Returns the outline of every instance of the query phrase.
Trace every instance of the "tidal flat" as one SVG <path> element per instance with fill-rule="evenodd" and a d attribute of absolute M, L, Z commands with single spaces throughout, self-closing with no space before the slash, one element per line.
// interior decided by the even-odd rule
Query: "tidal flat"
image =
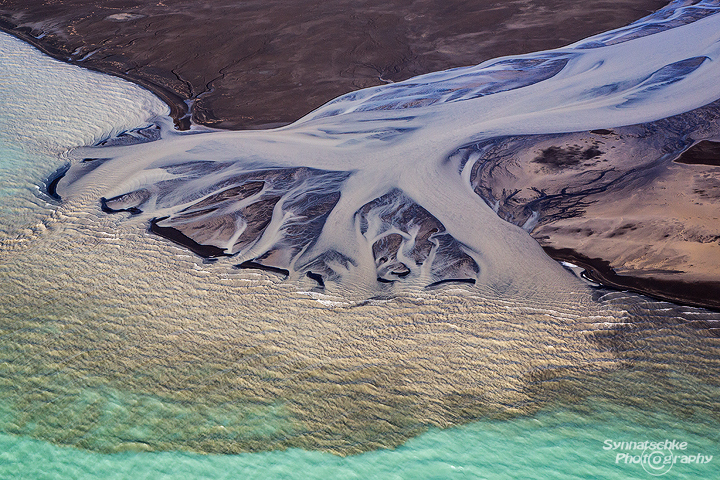
<path fill-rule="evenodd" d="M 58 62 L 9 37 L 2 36 L 7 108 L 3 169 L 15 179 L 3 196 L 0 281 L 0 418 L 6 475 L 31 478 L 39 465 L 57 477 L 92 475 L 113 464 L 117 476 L 132 471 L 155 476 L 225 477 L 241 470 L 251 479 L 268 475 L 507 478 L 518 472 L 565 477 L 643 478 L 652 465 L 618 461 L 604 441 L 676 438 L 690 444 L 694 454 L 713 455 L 718 445 L 718 312 L 687 303 L 711 306 L 712 294 L 670 302 L 633 293 L 582 270 L 605 260 L 562 265 L 544 253 L 555 247 L 547 230 L 580 221 L 593 232 L 571 225 L 564 229 L 605 254 L 613 249 L 668 228 L 647 221 L 670 182 L 705 181 L 704 187 L 670 187 L 694 196 L 660 211 L 712 213 L 716 119 L 717 2 L 676 2 L 637 23 L 554 50 L 503 58 L 347 93 L 287 126 L 265 131 L 177 130 L 183 116 L 147 91 L 122 80 Z M 643 271 L 652 278 L 685 274 L 676 284 L 715 280 L 713 240 L 701 243 L 703 263 L 695 269 L 677 267 L 685 256 L 665 250 L 673 264 Z M 711 478 L 719 467 L 713 461 L 673 466 L 673 474 Z M 602 215 L 615 217 L 623 196 L 641 219 L 602 226 Z M 622 276 L 643 262 L 623 260 L 607 268 Z M 113 22 L 141 19 L 139 12 L 115 12 Z M 712 231 L 712 217 L 687 216 Z M 29 83 L 23 65 L 33 61 L 35 75 Z M 675 247 L 696 239 L 678 234 Z"/>

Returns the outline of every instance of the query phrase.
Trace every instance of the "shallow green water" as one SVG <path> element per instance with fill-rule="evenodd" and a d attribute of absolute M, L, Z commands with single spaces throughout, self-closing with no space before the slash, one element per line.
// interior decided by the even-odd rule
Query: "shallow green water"
<path fill-rule="evenodd" d="M 295 449 L 274 452 L 221 456 L 177 452 L 101 454 L 54 446 L 45 442 L 8 435 L 0 435 L 0 477 L 29 479 L 104 478 L 170 479 L 174 478 L 321 479 L 328 478 L 387 479 L 502 478 L 571 479 L 577 478 L 642 479 L 654 478 L 639 464 L 616 462 L 617 452 L 641 455 L 641 450 L 604 450 L 605 440 L 635 442 L 675 440 L 688 443 L 686 449 L 674 451 L 680 463 L 684 456 L 714 456 L 705 464 L 675 463 L 663 477 L 670 479 L 711 479 L 720 477 L 720 431 L 713 422 L 704 423 L 702 419 L 679 419 L 627 408 L 618 409 L 606 404 L 596 406 L 592 413 L 561 409 L 543 412 L 534 417 L 502 421 L 482 421 L 445 430 L 434 429 L 393 450 L 383 450 L 347 457 Z"/>

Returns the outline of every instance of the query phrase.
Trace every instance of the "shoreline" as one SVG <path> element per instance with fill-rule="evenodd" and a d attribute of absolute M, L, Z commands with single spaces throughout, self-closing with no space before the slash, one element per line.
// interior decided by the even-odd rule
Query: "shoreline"
<path fill-rule="evenodd" d="M 617 290 L 628 290 L 655 298 L 685 305 L 706 308 L 720 312 L 720 300 L 712 300 L 720 298 L 720 282 L 701 282 L 695 283 L 618 275 L 610 266 L 608 262 L 600 258 L 589 258 L 569 248 L 542 247 L 547 255 L 557 261 L 569 261 L 585 268 L 590 277 L 605 287 Z M 226 130 L 237 130 L 237 126 L 216 125 L 212 118 L 208 121 L 204 122 L 196 117 L 196 112 L 189 110 L 187 100 L 172 89 L 158 82 L 152 82 L 148 78 L 114 69 L 99 67 L 85 61 L 86 56 L 75 60 L 65 52 L 51 43 L 33 35 L 31 28 L 13 24 L 5 17 L 0 17 L 0 30 L 34 46 L 42 52 L 57 60 L 94 71 L 115 76 L 131 82 L 147 89 L 169 106 L 171 115 L 178 130 L 189 130 L 191 123 L 191 116 L 196 123 Z M 188 248 L 185 244 L 153 230 L 153 224 L 150 225 L 151 231 Z M 257 128 L 263 125 L 246 125 L 240 128 Z M 174 71 L 172 72 L 181 80 L 180 76 Z M 277 123 L 284 126 L 286 121 Z M 194 248 L 189 249 L 198 254 Z M 55 183 L 60 179 L 54 178 Z"/>
<path fill-rule="evenodd" d="M 170 109 L 170 116 L 173 120 L 177 129 L 181 131 L 189 130 L 190 126 L 189 110 L 185 101 L 179 96 L 163 86 L 150 82 L 143 78 L 115 71 L 95 67 L 67 57 L 61 51 L 50 46 L 31 35 L 26 27 L 17 27 L 0 16 L 0 31 L 12 36 L 31 45 L 52 58 L 61 62 L 80 67 L 93 71 L 121 78 L 144 88 L 152 93 L 165 103 Z"/>

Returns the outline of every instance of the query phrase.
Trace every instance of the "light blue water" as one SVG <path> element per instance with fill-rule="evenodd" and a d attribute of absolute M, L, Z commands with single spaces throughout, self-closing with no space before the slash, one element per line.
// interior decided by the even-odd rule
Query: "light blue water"
<path fill-rule="evenodd" d="M 166 113 L 170 110 L 150 93 L 130 83 L 61 63 L 42 55 L 33 48 L 6 34 L 0 34 L 0 110 L 0 241 L 22 234 L 24 229 L 37 229 L 39 224 L 55 207 L 41 191 L 42 182 L 52 173 L 67 162 L 62 153 L 70 148 L 94 143 L 108 136 L 138 125 L 151 116 Z M 47 75 L 49 68 L 54 73 Z"/>
<path fill-rule="evenodd" d="M 630 408 L 617 409 L 610 405 L 603 405 L 591 414 L 564 409 L 544 412 L 533 417 L 504 421 L 483 421 L 445 430 L 432 430 L 394 450 L 382 450 L 343 458 L 326 453 L 292 450 L 226 456 L 193 454 L 180 452 L 101 454 L 54 446 L 41 441 L 7 435 L 0 435 L 0 477 L 23 479 L 105 478 L 110 479 L 169 479 L 178 478 L 223 479 L 239 478 L 250 479 L 324 479 L 328 478 L 375 479 L 566 479 L 589 478 L 620 479 L 654 479 L 640 464 L 616 462 L 618 453 L 631 452 L 637 457 L 643 450 L 605 450 L 606 440 L 635 442 L 675 440 L 687 443 L 686 449 L 673 452 L 680 458 L 663 476 L 669 479 L 714 479 L 720 476 L 719 448 L 720 432 L 715 425 L 702 423 L 702 419 L 683 420 Z M 707 463 L 682 463 L 683 457 L 699 455 L 714 457 Z"/>

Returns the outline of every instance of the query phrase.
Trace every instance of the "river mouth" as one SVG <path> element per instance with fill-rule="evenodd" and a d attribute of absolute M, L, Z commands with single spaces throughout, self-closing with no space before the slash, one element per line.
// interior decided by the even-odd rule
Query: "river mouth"
<path fill-rule="evenodd" d="M 662 413 L 717 425 L 718 313 L 587 285 L 547 257 L 525 231 L 502 220 L 468 183 L 473 165 L 457 152 L 479 134 L 463 119 L 472 108 L 465 104 L 497 95 L 541 107 L 537 96 L 519 93 L 524 87 L 542 90 L 568 66 L 581 72 L 583 53 L 567 51 L 489 64 L 479 74 L 491 82 L 461 92 L 433 91 L 432 105 L 412 100 L 421 88 L 412 84 L 399 104 L 379 90 L 348 95 L 308 116 L 294 127 L 271 132 L 177 133 L 166 118 L 154 119 L 165 126 L 159 137 L 141 144 L 106 143 L 68 155 L 73 166 L 54 186 L 63 203 L 43 206 L 50 211 L 37 225 L 2 243 L 0 270 L 1 427 L 4 432 L 96 452 L 175 451 L 233 454 L 295 448 L 347 456 L 400 446 L 428 431 L 497 420 L 527 420 L 549 411 L 589 411 L 599 403 Z M 223 208 L 230 193 L 248 197 L 283 193 L 265 209 L 277 213 L 278 236 L 256 237 L 281 243 L 287 250 L 250 251 L 256 244 L 236 243 L 245 230 L 225 235 L 187 223 L 207 213 L 205 207 Z M 633 102 L 610 110 L 622 119 L 689 111 L 691 104 L 663 104 L 647 100 L 659 91 L 687 86 L 710 96 L 694 82 L 710 64 L 702 54 L 657 67 L 627 87 Z M 574 167 L 575 150 L 550 150 L 537 162 L 544 168 Z M 308 239 L 281 221 L 320 218 L 321 228 L 310 228 L 314 240 L 297 248 L 289 240 Z M 226 184 L 218 165 L 239 165 L 241 184 Z M 537 77 L 523 73 L 505 90 L 502 83 L 518 67 L 541 69 Z M 186 239 L 221 250 L 204 260 Z M 593 125 L 594 119 L 583 130 L 606 136 L 613 125 Z M 465 80 L 456 73 L 440 72 L 438 83 Z M 596 160 L 601 149 L 578 149 L 584 160 Z M 502 119 L 506 129 L 524 109 L 519 107 Z M 328 201 L 308 202 L 306 192 L 327 194 Z M 622 52 L 623 37 L 610 37 L 608 47 Z M 438 138 L 451 142 L 444 152 L 431 149 Z M 504 113 L 503 101 L 488 100 L 487 106 Z M 258 232 L 272 224 L 273 217 L 254 223 Z M 153 102 L 136 107 L 149 119 Z M 595 50 L 603 47 L 589 43 L 568 50 Z M 257 157 L 237 159 L 237 146 Z M 354 169 L 320 169 L 343 162 Z M 633 110 L 632 103 L 645 101 L 649 110 Z M 550 116 L 561 123 L 551 128 L 566 129 L 569 120 Z M 370 122 L 391 127 L 353 129 Z M 357 174 L 386 165 L 386 173 Z M 442 268 L 421 270 L 437 259 Z M 101 138 L 118 133 L 106 125 Z M 241 175 L 262 171 L 262 180 Z M 647 37 L 633 31 L 630 42 Z M 312 261 L 298 262 L 307 251 Z M 400 151 L 426 156 L 400 156 Z"/>
<path fill-rule="evenodd" d="M 346 0 L 310 5 L 302 2 L 247 0 L 241 4 L 231 0 L 216 1 L 199 9 L 194 0 L 173 1 L 167 5 L 120 1 L 110 5 L 71 0 L 56 2 L 52 9 L 18 0 L 8 0 L 3 6 L 0 25 L 62 60 L 126 78 L 147 87 L 172 107 L 172 116 L 182 129 L 190 126 L 187 101 L 193 102 L 192 120 L 199 124 L 229 129 L 261 129 L 287 125 L 326 102 L 349 91 L 403 80 L 417 75 L 465 65 L 473 65 L 490 58 L 560 47 L 593 34 L 623 26 L 666 5 L 663 0 L 622 0 L 607 5 L 548 0 L 469 3 L 461 0 L 440 4 L 426 0 L 416 1 L 410 13 L 404 3 Z"/>

